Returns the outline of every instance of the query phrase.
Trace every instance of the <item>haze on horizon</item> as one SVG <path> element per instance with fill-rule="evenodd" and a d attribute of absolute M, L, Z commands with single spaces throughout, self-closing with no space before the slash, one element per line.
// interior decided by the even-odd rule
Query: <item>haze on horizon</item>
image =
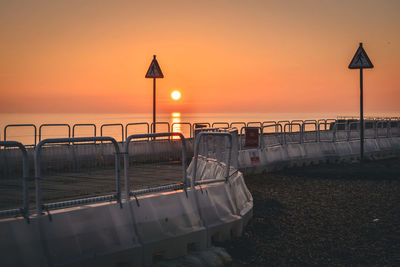
<path fill-rule="evenodd" d="M 364 71 L 364 112 L 399 112 L 400 92 L 399 70 L 400 66 L 400 1 L 394 0 L 375 1 L 369 0 L 307 0 L 303 1 L 287 0 L 266 1 L 262 0 L 244 1 L 237 0 L 171 1 L 154 0 L 150 3 L 143 1 L 69 1 L 65 0 L 13 1 L 1 2 L 0 17 L 0 93 L 2 101 L 0 112 L 133 112 L 152 112 L 152 80 L 143 78 L 155 53 L 166 78 L 157 80 L 157 112 L 338 112 L 357 112 L 359 108 L 359 71 L 346 68 L 361 41 L 376 68 Z M 176 89 L 182 91 L 182 100 L 172 101 L 169 94 Z"/>

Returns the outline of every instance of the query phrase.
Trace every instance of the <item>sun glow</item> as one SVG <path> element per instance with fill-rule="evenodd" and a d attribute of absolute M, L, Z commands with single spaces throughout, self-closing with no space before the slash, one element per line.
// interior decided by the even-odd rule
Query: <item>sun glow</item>
<path fill-rule="evenodd" d="M 172 91 L 171 96 L 172 99 L 176 101 L 180 99 L 181 97 L 181 92 L 177 90 L 173 90 L 175 91 Z"/>

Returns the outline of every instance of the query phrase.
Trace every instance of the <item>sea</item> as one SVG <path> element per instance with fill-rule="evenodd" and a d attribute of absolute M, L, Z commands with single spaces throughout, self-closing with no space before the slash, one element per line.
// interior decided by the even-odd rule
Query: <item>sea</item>
<path fill-rule="evenodd" d="M 114 137 L 117 141 L 122 141 L 125 135 L 125 126 L 129 123 L 143 123 L 128 126 L 127 135 L 143 133 L 147 133 L 147 126 L 145 123 L 151 124 L 154 116 L 150 113 L 114 113 L 47 113 L 0 113 L 0 140 L 9 140 L 18 141 L 26 145 L 35 145 L 35 131 L 33 126 L 8 126 L 18 124 L 35 124 L 37 133 L 36 142 L 38 142 L 38 138 L 40 125 L 47 124 L 66 124 L 70 126 L 70 130 L 67 125 L 53 126 L 43 126 L 40 131 L 42 140 L 46 138 L 59 138 L 71 136 L 74 127 L 74 137 L 93 136 L 96 128 L 96 135 L 110 136 Z M 358 114 L 350 113 L 239 113 L 193 113 L 174 112 L 170 113 L 159 113 L 156 117 L 156 132 L 168 132 L 168 122 L 170 126 L 174 123 L 172 131 L 176 132 L 180 132 L 186 137 L 190 137 L 190 126 L 184 123 L 213 123 L 224 122 L 228 123 L 237 122 L 291 121 L 300 120 L 336 119 L 342 117 L 358 117 Z M 400 113 L 367 113 L 364 117 L 400 117 Z M 88 126 L 72 126 L 76 124 L 95 124 Z M 115 125 L 102 126 L 106 124 L 113 124 Z"/>

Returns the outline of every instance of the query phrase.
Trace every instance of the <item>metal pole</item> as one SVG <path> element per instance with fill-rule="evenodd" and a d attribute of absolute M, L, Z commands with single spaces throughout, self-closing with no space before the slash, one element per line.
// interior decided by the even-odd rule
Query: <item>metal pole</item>
<path fill-rule="evenodd" d="M 153 78 L 153 133 L 156 133 L 156 78 Z"/>
<path fill-rule="evenodd" d="M 35 148 L 34 156 L 35 176 L 35 189 L 36 197 L 35 195 L 36 205 L 37 215 L 38 217 L 42 215 L 41 198 L 41 190 L 40 185 L 41 187 L 40 180 L 40 147 L 42 143 L 40 142 Z"/>
<path fill-rule="evenodd" d="M 363 162 L 364 152 L 364 125 L 363 106 L 363 70 L 364 69 L 360 68 L 360 162 Z"/>

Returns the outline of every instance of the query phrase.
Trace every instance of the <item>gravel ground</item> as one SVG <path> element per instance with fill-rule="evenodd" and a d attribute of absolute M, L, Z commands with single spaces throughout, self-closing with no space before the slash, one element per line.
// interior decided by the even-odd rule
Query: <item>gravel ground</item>
<path fill-rule="evenodd" d="M 363 163 L 362 167 L 359 163 L 350 164 L 322 165 L 282 170 L 274 173 L 246 176 L 246 183 L 254 198 L 254 215 L 252 221 L 248 224 L 242 237 L 216 245 L 226 248 L 233 259 L 232 266 L 352 266 L 356 265 L 367 266 L 400 266 L 400 158 Z"/>

